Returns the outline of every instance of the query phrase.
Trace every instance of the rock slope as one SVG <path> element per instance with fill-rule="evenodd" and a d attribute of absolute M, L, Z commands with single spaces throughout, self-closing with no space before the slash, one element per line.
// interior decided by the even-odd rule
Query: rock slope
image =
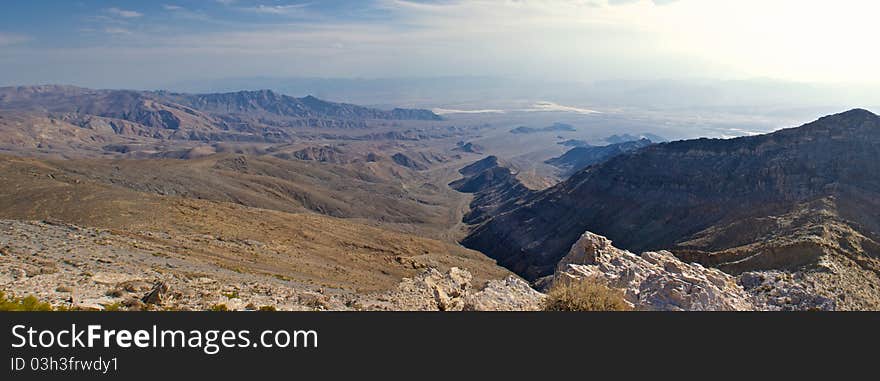
<path fill-rule="evenodd" d="M 876 282 L 880 264 L 880 180 L 880 117 L 865 110 L 854 110 L 826 117 L 806 125 L 769 134 L 731 139 L 702 139 L 658 144 L 618 156 L 583 170 L 553 188 L 526 196 L 516 202 L 516 206 L 473 228 L 464 245 L 483 252 L 531 281 L 550 274 L 585 230 L 610 237 L 625 249 L 636 251 L 669 250 L 688 261 L 721 268 L 736 274 L 749 271 L 811 271 L 816 277 L 826 277 L 824 289 L 838 301 L 848 300 L 849 308 L 880 308 L 880 295 Z M 825 271 L 821 263 L 831 261 L 841 270 L 836 273 Z"/>
<path fill-rule="evenodd" d="M 361 298 L 351 304 L 357 309 L 366 310 L 416 311 L 535 311 L 540 309 L 544 295 L 534 290 L 523 280 L 513 276 L 500 280 L 489 281 L 486 286 L 481 289 L 473 287 L 471 273 L 458 268 L 453 268 L 444 274 L 434 269 L 430 269 L 413 278 L 404 279 L 395 290 Z"/>
<path fill-rule="evenodd" d="M 606 238 L 586 231 L 559 263 L 554 275 L 541 280 L 545 286 L 557 282 L 573 279 L 597 279 L 624 291 L 627 302 L 637 310 L 680 311 L 778 311 L 833 310 L 847 307 L 823 295 L 823 291 L 809 273 L 795 273 L 779 271 L 757 271 L 744 273 L 735 277 L 713 268 L 708 268 L 696 263 L 685 263 L 668 251 L 646 252 L 639 255 L 612 246 L 612 242 Z"/>
<path fill-rule="evenodd" d="M 17 296 L 32 295 L 55 306 L 89 310 L 119 309 L 124 310 L 255 310 L 260 309 L 287 310 L 421 310 L 442 311 L 479 310 L 534 310 L 539 308 L 543 296 L 518 277 L 490 280 L 481 288 L 470 272 L 454 267 L 443 273 L 433 267 L 425 267 L 413 277 L 405 279 L 391 291 L 373 292 L 356 292 L 304 283 L 290 278 L 218 263 L 205 257 L 183 256 L 163 249 L 150 238 L 160 239 L 161 233 L 144 232 L 141 236 L 105 229 L 86 228 L 62 223 L 0 220 L 0 291 Z M 253 241 L 243 244 L 267 250 L 264 243 Z M 418 261 L 409 260 L 409 266 L 419 267 Z"/>
<path fill-rule="evenodd" d="M 476 224 L 515 205 L 511 203 L 533 192 L 520 182 L 513 171 L 501 164 L 495 156 L 490 156 L 462 168 L 459 171 L 464 177 L 449 184 L 451 188 L 461 192 L 474 194 L 474 198 L 470 204 L 470 210 L 463 218 L 463 222 L 470 224 Z"/>

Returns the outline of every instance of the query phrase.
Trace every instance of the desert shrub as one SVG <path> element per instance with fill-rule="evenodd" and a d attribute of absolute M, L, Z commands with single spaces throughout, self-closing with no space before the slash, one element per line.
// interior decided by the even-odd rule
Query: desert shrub
<path fill-rule="evenodd" d="M 52 311 L 53 309 L 49 303 L 41 302 L 34 296 L 29 296 L 22 298 L 17 298 L 13 296 L 7 297 L 4 292 L 0 292 L 0 311 Z"/>
<path fill-rule="evenodd" d="M 609 287 L 601 280 L 594 278 L 587 279 L 560 281 L 555 282 L 545 298 L 543 309 L 547 311 L 621 311 L 632 310 L 625 300 L 623 291 Z"/>
<path fill-rule="evenodd" d="M 225 311 L 229 311 L 228 307 L 224 304 L 216 304 L 210 307 L 210 311 L 221 311 L 219 312 Z"/>
<path fill-rule="evenodd" d="M 265 305 L 267 306 L 263 306 L 259 307 L 259 311 L 276 311 L 276 309 L 275 307 L 270 305 Z"/>
<path fill-rule="evenodd" d="M 238 291 L 236 290 L 237 291 L 233 291 L 230 293 L 223 293 L 221 294 L 229 299 L 235 299 L 240 297 Z"/>

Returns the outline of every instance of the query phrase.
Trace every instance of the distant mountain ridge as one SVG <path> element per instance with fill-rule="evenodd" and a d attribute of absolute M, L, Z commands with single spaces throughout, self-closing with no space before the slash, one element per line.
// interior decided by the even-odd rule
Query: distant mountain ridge
<path fill-rule="evenodd" d="M 638 135 L 624 134 L 619 135 L 615 134 L 604 139 L 610 144 L 616 144 L 623 143 L 631 141 L 636 141 L 646 139 L 656 143 L 666 142 L 667 140 L 664 138 L 655 134 L 649 133 L 643 133 Z"/>
<path fill-rule="evenodd" d="M 393 120 L 441 120 L 439 116 L 428 110 L 405 109 L 397 108 L 389 111 L 342 103 L 335 103 L 322 100 L 310 95 L 302 98 L 298 98 L 276 93 L 270 90 L 261 90 L 257 91 L 242 91 L 230 93 L 198 94 L 181 94 L 161 92 L 154 93 L 163 98 L 167 98 L 201 111 L 230 114 L 253 113 L 258 113 L 300 118 L 372 119 Z"/>
<path fill-rule="evenodd" d="M 397 121 L 408 120 L 431 121 L 441 120 L 441 117 L 428 110 L 404 109 L 382 110 L 342 103 L 328 102 L 311 96 L 296 98 L 267 90 L 214 94 L 186 94 L 163 91 L 97 90 L 69 86 L 48 85 L 44 86 L 10 87 L 0 88 L 0 111 L 24 112 L 56 118 L 83 128 L 103 129 L 109 133 L 171 139 L 230 141 L 289 141 L 290 133 L 287 128 L 365 128 L 373 121 Z"/>
<path fill-rule="evenodd" d="M 649 139 L 640 139 L 638 140 L 630 141 L 602 146 L 579 146 L 571 149 L 560 156 L 545 161 L 545 163 L 552 165 L 562 170 L 561 176 L 566 177 L 591 165 L 599 163 L 614 156 L 639 149 L 654 144 Z"/>
<path fill-rule="evenodd" d="M 578 130 L 572 126 L 568 124 L 562 123 L 557 122 L 550 126 L 545 127 L 541 128 L 537 128 L 524 126 L 520 126 L 510 130 L 510 133 L 517 134 L 528 134 L 544 132 L 572 132 Z"/>

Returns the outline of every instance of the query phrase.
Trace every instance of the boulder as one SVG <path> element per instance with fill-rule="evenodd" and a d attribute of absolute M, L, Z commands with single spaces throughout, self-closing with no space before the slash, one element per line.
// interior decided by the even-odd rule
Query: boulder
<path fill-rule="evenodd" d="M 432 267 L 412 278 L 406 278 L 392 291 L 360 297 L 355 304 L 360 310 L 426 311 L 487 311 L 538 310 L 544 295 L 532 289 L 525 281 L 513 276 L 503 280 L 491 280 L 484 289 L 478 290 L 472 287 L 472 276 L 468 271 L 453 267 L 445 274 Z"/>
<path fill-rule="evenodd" d="M 595 278 L 606 281 L 609 286 L 623 290 L 628 303 L 639 310 L 684 311 L 719 311 L 752 310 L 757 309 L 752 298 L 737 282 L 735 278 L 716 269 L 706 268 L 697 263 L 687 264 L 666 251 L 648 252 L 638 255 L 614 247 L 611 241 L 604 237 L 586 231 L 571 248 L 569 252 L 558 264 L 552 280 Z"/>
<path fill-rule="evenodd" d="M 513 276 L 507 278 L 502 280 L 495 280 L 489 281 L 485 288 L 481 290 L 471 294 L 465 298 L 464 310 L 471 311 L 536 311 L 541 309 L 545 295 L 533 289 L 528 283 L 517 277 Z"/>
<path fill-rule="evenodd" d="M 748 292 L 755 296 L 756 302 L 761 310 L 774 311 L 804 311 L 813 310 L 832 311 L 837 309 L 837 304 L 834 299 L 822 296 L 810 288 L 811 282 L 805 279 L 803 273 L 791 273 L 772 270 L 774 271 L 744 272 L 737 279 L 738 283 Z"/>
<path fill-rule="evenodd" d="M 169 285 L 165 282 L 158 282 L 151 291 L 146 294 L 141 300 L 147 304 L 162 304 L 166 297 L 170 291 Z"/>

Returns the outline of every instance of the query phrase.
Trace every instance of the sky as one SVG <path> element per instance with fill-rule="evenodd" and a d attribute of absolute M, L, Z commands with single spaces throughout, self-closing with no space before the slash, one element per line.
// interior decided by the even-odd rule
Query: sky
<path fill-rule="evenodd" d="M 880 11 L 880 2 L 868 0 L 459 0 L 437 1 L 375 0 L 358 1 L 188 0 L 133 1 L 115 0 L 45 0 L 41 1 L 4 1 L 0 7 L 0 85 L 59 83 L 106 88 L 161 88 L 181 81 L 258 76 L 279 77 L 374 78 L 465 76 L 498 76 L 532 80 L 588 82 L 604 80 L 636 79 L 643 80 L 700 78 L 727 79 L 766 78 L 807 83 L 879 84 L 880 51 L 877 47 L 875 20 Z"/>

